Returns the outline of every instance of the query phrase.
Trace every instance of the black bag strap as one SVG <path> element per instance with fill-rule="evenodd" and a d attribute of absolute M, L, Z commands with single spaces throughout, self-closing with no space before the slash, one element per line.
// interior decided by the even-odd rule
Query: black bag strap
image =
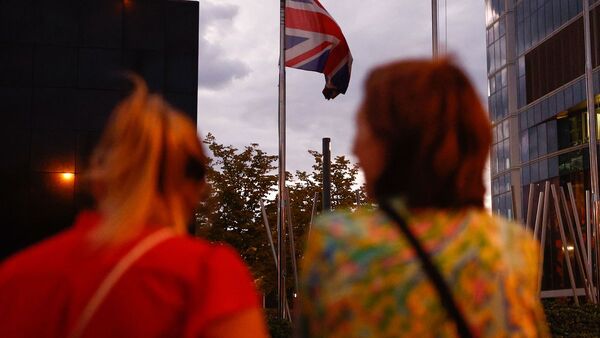
<path fill-rule="evenodd" d="M 420 243 L 409 228 L 406 222 L 391 206 L 387 201 L 380 200 L 379 203 L 381 210 L 396 223 L 417 254 L 420 260 L 422 267 L 429 278 L 433 283 L 441 300 L 442 304 L 455 323 L 460 337 L 465 338 L 474 337 L 464 317 L 458 308 L 447 284 L 442 276 L 431 260 L 429 256 Z"/>

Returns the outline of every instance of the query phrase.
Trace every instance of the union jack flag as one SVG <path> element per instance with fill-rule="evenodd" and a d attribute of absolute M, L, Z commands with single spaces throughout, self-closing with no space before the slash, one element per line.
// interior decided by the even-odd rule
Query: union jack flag
<path fill-rule="evenodd" d="M 285 65 L 288 67 L 323 73 L 326 81 L 323 93 L 326 99 L 333 99 L 340 93 L 345 94 L 349 83 L 352 63 L 352 56 L 345 38 L 339 26 L 318 0 L 286 0 L 285 15 Z"/>

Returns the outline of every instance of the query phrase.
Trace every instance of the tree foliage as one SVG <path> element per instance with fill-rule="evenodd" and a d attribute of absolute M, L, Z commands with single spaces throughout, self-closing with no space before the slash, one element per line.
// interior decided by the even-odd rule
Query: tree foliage
<path fill-rule="evenodd" d="M 207 177 L 210 187 L 209 193 L 199 207 L 196 216 L 196 231 L 198 235 L 210 241 L 225 242 L 236 248 L 250 268 L 260 289 L 268 295 L 276 291 L 276 268 L 265 228 L 259 201 L 264 200 L 267 217 L 272 233 L 273 244 L 277 245 L 276 227 L 277 223 L 277 156 L 267 154 L 259 148 L 259 144 L 251 144 L 241 149 L 220 144 L 213 135 L 208 134 L 204 141 L 210 152 L 207 168 Z M 322 156 L 320 152 L 309 150 L 314 160 L 311 172 L 300 171 L 286 174 L 297 261 L 302 257 L 314 203 L 317 215 L 321 210 Z M 337 156 L 332 160 L 331 171 L 332 193 L 331 200 L 333 209 L 354 209 L 358 203 L 365 203 L 364 187 L 357 186 L 358 167 L 344 156 Z M 286 269 L 289 290 L 293 291 L 293 274 L 288 241 L 286 245 L 287 256 Z"/>

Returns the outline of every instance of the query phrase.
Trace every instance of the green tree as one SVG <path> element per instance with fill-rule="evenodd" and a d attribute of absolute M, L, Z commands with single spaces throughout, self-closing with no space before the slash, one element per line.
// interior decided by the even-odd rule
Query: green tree
<path fill-rule="evenodd" d="M 199 206 L 196 216 L 196 224 L 197 234 L 210 241 L 226 242 L 236 248 L 250 268 L 260 289 L 267 294 L 275 292 L 277 283 L 275 266 L 260 207 L 260 200 L 264 199 L 267 214 L 274 242 L 277 246 L 276 226 L 277 222 L 277 175 L 276 166 L 277 156 L 269 155 L 260 149 L 258 144 L 252 144 L 241 149 L 220 144 L 213 135 L 208 134 L 204 141 L 210 151 L 207 169 L 207 179 L 211 188 L 205 199 Z M 297 171 L 286 175 L 290 201 L 291 217 L 296 245 L 296 258 L 299 264 L 303 253 L 314 201 L 315 194 L 317 195 L 316 212 L 321 213 L 322 156 L 319 152 L 308 150 L 314 160 L 311 172 Z M 331 165 L 332 198 L 332 208 L 337 209 L 345 208 L 353 210 L 357 207 L 357 197 L 361 204 L 365 201 L 364 188 L 357 186 L 358 167 L 343 156 L 336 156 Z M 291 294 L 294 286 L 291 258 L 287 242 L 286 247 L 287 254 L 286 265 L 288 294 Z"/>
<path fill-rule="evenodd" d="M 209 157 L 207 168 L 207 180 L 210 186 L 209 194 L 200 205 L 196 216 L 197 234 L 210 241 L 226 242 L 236 248 L 250 268 L 257 279 L 258 284 L 262 287 L 264 276 L 274 269 L 272 256 L 264 229 L 260 207 L 260 200 L 273 194 L 277 178 L 274 173 L 276 157 L 267 154 L 259 148 L 257 144 L 252 144 L 240 150 L 231 146 L 225 146 L 218 143 L 213 135 L 208 134 L 204 141 L 211 153 Z"/>

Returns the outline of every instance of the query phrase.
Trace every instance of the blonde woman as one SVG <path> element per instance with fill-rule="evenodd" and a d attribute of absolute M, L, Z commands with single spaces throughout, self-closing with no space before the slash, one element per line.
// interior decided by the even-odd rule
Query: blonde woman
<path fill-rule="evenodd" d="M 136 86 L 132 94 L 116 107 L 98 146 L 93 153 L 88 175 L 97 206 L 96 211 L 86 211 L 79 215 L 73 227 L 12 257 L 0 265 L 0 337 L 266 337 L 266 330 L 260 304 L 248 270 L 233 249 L 185 236 L 186 225 L 202 192 L 206 187 L 204 176 L 205 157 L 193 122 L 167 104 L 160 96 L 149 93 L 145 83 L 135 78 Z"/>

